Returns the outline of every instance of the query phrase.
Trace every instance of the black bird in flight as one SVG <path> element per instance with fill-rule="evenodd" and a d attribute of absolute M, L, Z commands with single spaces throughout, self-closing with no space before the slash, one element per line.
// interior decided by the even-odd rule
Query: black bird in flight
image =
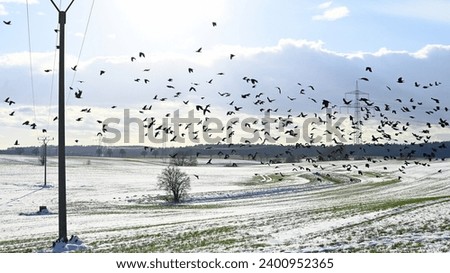
<path fill-rule="evenodd" d="M 404 83 L 404 81 L 403 77 L 399 77 L 397 80 L 397 83 Z"/>
<path fill-rule="evenodd" d="M 100 70 L 100 76 L 106 73 L 104 70 Z"/>
<path fill-rule="evenodd" d="M 307 98 L 309 99 L 315 103 L 317 103 L 317 100 L 313 98 L 309 97 Z"/>
<path fill-rule="evenodd" d="M 297 99 L 294 97 L 287 96 L 288 99 L 292 101 Z"/>
<path fill-rule="evenodd" d="M 322 102 L 322 108 L 320 109 L 328 108 L 330 103 L 330 101 L 324 99 Z"/>
<path fill-rule="evenodd" d="M 82 94 L 82 90 L 78 89 L 78 90 L 79 91 L 75 92 L 75 96 L 77 99 L 81 99 Z"/>
<path fill-rule="evenodd" d="M 77 69 L 77 65 L 76 64 L 75 66 L 70 68 L 74 71 L 78 70 Z"/>
<path fill-rule="evenodd" d="M 215 27 L 217 26 L 217 23 L 216 22 L 212 22 L 212 26 Z"/>
<path fill-rule="evenodd" d="M 145 58 L 145 54 L 143 52 L 139 52 L 139 57 L 144 58 Z"/>
<path fill-rule="evenodd" d="M 17 139 L 14 144 L 16 146 L 20 145 L 19 144 L 19 141 Z"/>
<path fill-rule="evenodd" d="M 202 49 L 202 47 L 201 47 L 197 50 L 196 51 L 197 53 L 201 53 Z"/>
<path fill-rule="evenodd" d="M 11 25 L 11 21 L 4 21 L 2 22 L 6 25 Z"/>
<path fill-rule="evenodd" d="M 372 72 L 372 68 L 371 67 L 367 67 L 366 66 L 365 71 Z"/>
<path fill-rule="evenodd" d="M 203 111 L 204 116 L 206 113 L 206 112 L 211 113 L 209 109 L 208 109 L 210 106 L 210 104 L 209 104 L 204 107 L 200 105 L 198 105 L 196 106 L 196 110 L 199 111 L 199 110 Z"/>
<path fill-rule="evenodd" d="M 347 105 L 351 104 L 352 100 L 347 101 L 344 97 L 343 100 L 343 101 L 345 105 Z"/>
<path fill-rule="evenodd" d="M 268 96 L 267 99 L 270 104 L 271 103 L 277 99 L 270 99 Z"/>
<path fill-rule="evenodd" d="M 230 54 L 230 60 L 231 60 L 236 56 L 234 54 Z"/>
<path fill-rule="evenodd" d="M 440 103 L 439 99 L 434 98 L 430 98 L 438 104 Z"/>

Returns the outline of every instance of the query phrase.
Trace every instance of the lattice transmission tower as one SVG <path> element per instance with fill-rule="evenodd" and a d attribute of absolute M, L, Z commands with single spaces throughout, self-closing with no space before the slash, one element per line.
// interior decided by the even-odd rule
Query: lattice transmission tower
<path fill-rule="evenodd" d="M 362 108 L 361 103 L 362 99 L 369 99 L 369 94 L 365 92 L 360 91 L 358 85 L 358 81 L 356 81 L 356 87 L 354 91 L 348 92 L 345 93 L 345 100 L 350 101 L 349 97 L 353 96 L 351 103 L 341 107 L 343 108 L 354 109 L 354 115 L 351 119 L 353 132 L 350 134 L 353 134 L 353 142 L 355 146 L 361 144 L 362 135 L 362 131 L 361 126 L 362 126 L 361 115 Z"/>

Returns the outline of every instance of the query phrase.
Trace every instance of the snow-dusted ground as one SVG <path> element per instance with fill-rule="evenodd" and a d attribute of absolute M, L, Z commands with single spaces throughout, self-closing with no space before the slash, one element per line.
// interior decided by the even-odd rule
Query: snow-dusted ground
<path fill-rule="evenodd" d="M 76 235 L 88 246 L 90 252 L 322 252 L 450 252 L 450 163 L 446 161 L 435 161 L 426 166 L 409 161 L 403 170 L 404 161 L 384 161 L 370 164 L 370 168 L 365 167 L 367 161 L 311 163 L 283 164 L 269 166 L 249 161 L 236 161 L 239 167 L 224 167 L 229 161 L 213 160 L 214 165 L 205 165 L 202 159 L 197 167 L 182 167 L 191 177 L 191 194 L 184 204 L 175 206 L 167 205 L 161 198 L 163 193 L 156 188 L 157 176 L 166 165 L 158 159 L 127 159 L 74 157 L 67 159 L 67 179 L 68 233 Z M 38 252 L 48 250 L 58 235 L 58 194 L 56 158 L 49 158 L 47 187 L 43 188 L 43 167 L 38 165 L 36 158 L 0 155 L 0 252 Z M 38 214 L 39 206 L 47 206 L 49 212 Z M 346 171 L 342 165 L 353 164 L 352 171 Z M 311 168 L 311 173 L 300 168 Z M 363 175 L 357 173 L 362 169 Z"/>

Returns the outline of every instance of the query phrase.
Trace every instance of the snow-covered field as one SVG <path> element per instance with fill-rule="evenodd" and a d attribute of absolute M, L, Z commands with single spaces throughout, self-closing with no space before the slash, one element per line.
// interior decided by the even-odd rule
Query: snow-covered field
<path fill-rule="evenodd" d="M 76 235 L 87 245 L 89 252 L 345 252 L 450 252 L 450 163 L 446 161 L 435 161 L 425 165 L 402 161 L 381 161 L 365 166 L 368 161 L 350 161 L 264 165 L 250 161 L 236 161 L 239 167 L 224 167 L 228 161 L 213 160 L 214 165 L 203 165 L 207 161 L 200 160 L 197 167 L 182 167 L 191 177 L 191 188 L 189 199 L 181 205 L 168 205 L 162 199 L 163 192 L 157 189 L 157 177 L 166 165 L 159 159 L 133 159 L 69 157 L 67 161 L 67 179 L 68 233 Z M 56 158 L 49 158 L 48 187 L 43 187 L 43 167 L 38 165 L 36 158 L 0 155 L 0 252 L 32 252 L 47 251 L 58 235 L 58 195 Z M 39 206 L 47 206 L 49 213 L 38 214 Z M 348 171 L 342 166 L 352 164 L 352 170 Z"/>

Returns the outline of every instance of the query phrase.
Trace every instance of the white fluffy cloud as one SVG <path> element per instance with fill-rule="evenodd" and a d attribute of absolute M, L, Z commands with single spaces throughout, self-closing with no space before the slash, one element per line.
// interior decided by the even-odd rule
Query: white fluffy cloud
<path fill-rule="evenodd" d="M 9 15 L 9 13 L 6 8 L 4 4 L 1 3 L 12 3 L 25 4 L 26 2 L 26 0 L 0 0 L 0 16 L 4 16 Z M 38 0 L 29 0 L 28 3 L 29 4 L 35 4 L 39 3 Z"/>
<path fill-rule="evenodd" d="M 345 17 L 349 15 L 350 14 L 350 10 L 345 6 L 339 6 L 341 7 L 330 8 L 326 9 L 322 14 L 313 16 L 313 20 L 317 20 L 334 21 Z"/>

